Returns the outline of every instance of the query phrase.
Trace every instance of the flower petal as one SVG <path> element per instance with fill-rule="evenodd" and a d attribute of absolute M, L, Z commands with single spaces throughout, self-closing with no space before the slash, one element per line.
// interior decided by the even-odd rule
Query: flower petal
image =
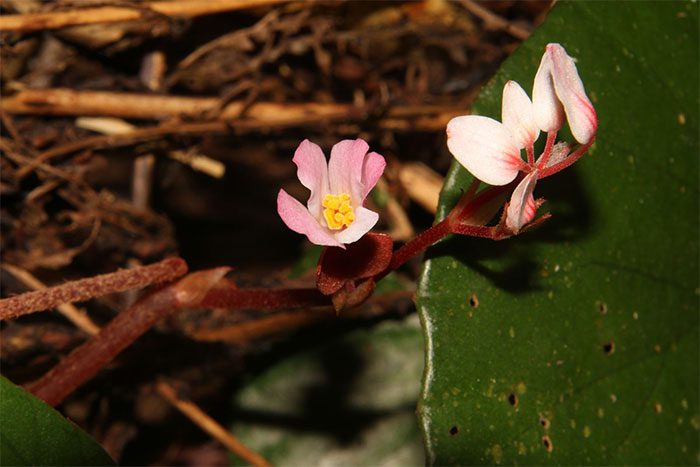
<path fill-rule="evenodd" d="M 460 163 L 477 178 L 490 185 L 504 185 L 510 182 L 516 177 L 523 162 L 520 156 L 520 151 L 513 139 L 509 130 L 499 122 L 487 117 L 470 115 L 453 118 L 447 125 L 447 144 L 450 151 Z"/>
<path fill-rule="evenodd" d="M 506 214 L 506 226 L 514 233 L 519 232 L 522 227 L 532 221 L 536 213 L 536 206 L 533 193 L 537 180 L 537 171 L 533 171 L 525 177 L 521 181 L 513 192 L 510 201 Z"/>
<path fill-rule="evenodd" d="M 364 207 L 359 207 L 354 210 L 355 214 L 355 221 L 350 226 L 336 234 L 335 235 L 335 239 L 339 242 L 345 244 L 352 243 L 358 240 L 370 230 L 377 222 L 379 218 L 379 214 Z"/>
<path fill-rule="evenodd" d="M 552 43 L 547 45 L 547 52 L 551 57 L 551 70 L 555 91 L 563 105 L 572 134 L 579 143 L 585 144 L 591 141 L 595 135 L 597 129 L 598 121 L 594 107 L 586 95 L 584 87 L 579 75 L 574 61 L 560 44 Z"/>
<path fill-rule="evenodd" d="M 532 102 L 526 93 L 518 83 L 514 81 L 508 81 L 505 85 L 503 90 L 502 111 L 502 122 L 510 131 L 519 149 L 532 146 L 539 135 L 540 131 L 534 120 Z"/>
<path fill-rule="evenodd" d="M 283 190 L 280 190 L 277 199 L 277 204 L 278 212 L 284 223 L 292 230 L 307 236 L 310 241 L 317 245 L 344 247 L 323 227 L 319 223 L 304 205 Z"/>
<path fill-rule="evenodd" d="M 539 67 L 535 76 L 532 95 L 533 109 L 533 115 L 536 123 L 540 129 L 546 132 L 557 131 L 562 127 L 564 113 L 562 106 L 556 94 L 552 78 L 552 62 L 550 53 L 546 50 Z"/>
<path fill-rule="evenodd" d="M 343 140 L 334 145 L 332 149 L 328 166 L 330 186 L 330 190 L 334 194 L 348 193 L 351 197 L 353 206 L 358 206 L 362 204 L 364 190 L 362 183 L 364 161 L 369 145 L 362 139 L 354 140 Z"/>
<path fill-rule="evenodd" d="M 315 218 L 321 219 L 321 202 L 323 197 L 328 191 L 328 166 L 323 152 L 319 146 L 305 139 L 298 147 L 294 154 L 293 161 L 297 166 L 297 176 L 303 185 L 311 191 L 307 205 L 309 210 Z"/>
<path fill-rule="evenodd" d="M 371 152 L 365 156 L 364 161 L 362 177 L 362 182 L 363 190 L 361 194 L 362 202 L 374 187 L 386 168 L 386 162 L 383 156 L 375 152 Z"/>

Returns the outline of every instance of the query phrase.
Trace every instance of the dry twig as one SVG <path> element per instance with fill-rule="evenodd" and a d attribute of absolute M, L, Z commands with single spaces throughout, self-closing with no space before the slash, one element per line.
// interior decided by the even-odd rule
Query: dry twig
<path fill-rule="evenodd" d="M 179 0 L 173 1 L 148 2 L 137 8 L 114 6 L 75 9 L 67 11 L 61 11 L 15 15 L 5 15 L 0 18 L 0 31 L 29 31 L 58 29 L 72 26 L 92 24 L 111 23 L 143 19 L 149 10 L 155 13 L 171 17 L 194 17 L 222 12 L 252 8 L 279 3 L 286 0 Z"/>
<path fill-rule="evenodd" d="M 163 382 L 159 382 L 156 387 L 158 393 L 192 421 L 235 454 L 252 465 L 261 467 L 270 465 L 266 459 L 250 449 L 233 436 L 224 428 L 195 404 L 188 400 L 183 399 L 172 386 Z"/>
<path fill-rule="evenodd" d="M 486 29 L 501 30 L 520 40 L 525 40 L 530 36 L 531 32 L 523 27 L 517 25 L 494 13 L 477 2 L 473 0 L 460 0 L 460 3 L 470 12 L 484 21 L 484 25 Z"/>

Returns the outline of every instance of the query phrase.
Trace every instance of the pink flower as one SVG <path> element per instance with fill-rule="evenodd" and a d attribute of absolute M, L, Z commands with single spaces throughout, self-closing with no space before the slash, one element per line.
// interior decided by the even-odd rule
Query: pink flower
<path fill-rule="evenodd" d="M 598 122 L 597 116 L 592 104 L 586 95 L 583 84 L 578 74 L 574 60 L 569 56 L 560 44 L 551 43 L 547 45 L 534 81 L 533 93 L 534 117 L 540 129 L 547 132 L 559 130 L 562 126 L 563 114 L 565 112 L 572 134 L 580 144 L 588 144 L 596 134 Z"/>
<path fill-rule="evenodd" d="M 279 191 L 277 200 L 279 216 L 291 230 L 306 235 L 310 242 L 318 245 L 344 247 L 344 245 L 357 241 L 375 225 L 379 217 L 377 213 L 363 207 L 365 199 L 384 171 L 386 164 L 384 157 L 375 152 L 367 153 L 369 146 L 363 139 L 341 141 L 333 146 L 328 164 L 320 147 L 305 139 L 296 150 L 293 161 L 297 166 L 297 175 L 302 184 L 311 191 L 306 207 L 283 190 Z"/>
<path fill-rule="evenodd" d="M 509 81 L 504 85 L 502 105 L 502 122 L 483 116 L 463 116 L 452 119 L 447 125 L 447 146 L 456 159 L 479 180 L 492 185 L 505 185 L 516 179 L 521 171 L 526 174 L 513 192 L 506 213 L 505 226 L 515 234 L 535 218 L 536 208 L 533 192 L 537 180 L 563 169 L 582 156 L 594 141 L 598 122 L 596 112 L 587 96 L 573 60 L 559 44 L 548 44 L 534 81 L 532 102 L 517 82 Z M 566 143 L 555 144 L 556 135 L 563 123 L 565 114 L 574 138 L 582 145 L 570 154 L 571 147 Z M 547 132 L 547 142 L 543 152 L 535 162 L 534 145 L 541 131 Z M 524 148 L 527 154 L 527 163 L 520 155 Z"/>

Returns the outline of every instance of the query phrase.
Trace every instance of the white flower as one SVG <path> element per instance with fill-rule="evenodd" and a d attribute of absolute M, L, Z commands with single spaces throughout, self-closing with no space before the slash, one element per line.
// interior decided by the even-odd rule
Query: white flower
<path fill-rule="evenodd" d="M 514 233 L 533 220 L 536 212 L 536 206 L 533 193 L 537 180 L 563 169 L 583 155 L 593 141 L 597 130 L 598 119 L 595 111 L 587 96 L 573 60 L 560 44 L 548 44 L 534 81 L 532 102 L 517 82 L 509 81 L 504 85 L 502 105 L 502 122 L 483 116 L 462 116 L 452 119 L 447 126 L 447 146 L 456 159 L 479 180 L 492 185 L 505 185 L 516 179 L 521 171 L 525 174 L 513 192 L 506 214 L 506 226 Z M 557 132 L 562 126 L 565 115 L 572 133 L 582 147 L 569 155 L 567 143 L 554 144 Z M 534 145 L 541 131 L 547 132 L 547 143 L 543 152 L 535 162 L 534 155 Z M 520 155 L 524 148 L 528 156 L 526 162 Z"/>

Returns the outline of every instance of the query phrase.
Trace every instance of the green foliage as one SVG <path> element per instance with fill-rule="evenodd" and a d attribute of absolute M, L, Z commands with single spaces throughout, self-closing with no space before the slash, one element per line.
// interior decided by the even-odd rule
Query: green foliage
<path fill-rule="evenodd" d="M 16 386 L 4 377 L 0 376 L 0 465 L 114 465 L 113 460 L 96 442 L 80 429 L 44 402 Z"/>
<path fill-rule="evenodd" d="M 538 184 L 535 195 L 544 197 L 554 217 L 538 230 L 504 242 L 453 237 L 431 249 L 418 292 L 427 345 L 427 365 L 419 411 L 431 464 L 696 464 L 699 459 L 698 354 L 698 6 L 690 2 L 560 2 L 540 29 L 509 59 L 478 99 L 474 113 L 500 118 L 501 89 L 506 80 L 514 79 L 529 91 L 546 42 L 560 42 L 578 61 L 579 72 L 601 120 L 595 148 L 572 168 Z M 451 207 L 472 178 L 455 163 L 441 197 L 441 216 Z"/>
<path fill-rule="evenodd" d="M 314 465 L 329 464 L 352 465 L 422 465 L 424 457 L 419 428 L 415 416 L 415 402 L 418 397 L 422 367 L 422 336 L 415 316 L 401 323 L 384 323 L 367 330 L 358 330 L 284 359 L 253 379 L 236 397 L 232 432 L 250 447 L 258 451 L 275 465 Z"/>

